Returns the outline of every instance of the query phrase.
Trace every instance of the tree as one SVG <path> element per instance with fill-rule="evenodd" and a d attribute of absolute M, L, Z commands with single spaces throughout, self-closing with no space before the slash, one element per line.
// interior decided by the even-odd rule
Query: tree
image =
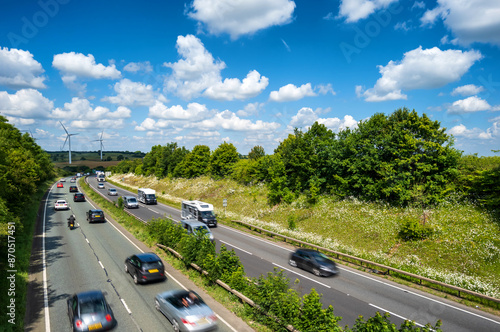
<path fill-rule="evenodd" d="M 120 154 L 120 155 L 117 156 L 117 161 L 121 161 L 124 160 L 124 156 Z"/>
<path fill-rule="evenodd" d="M 208 167 L 210 158 L 210 148 L 205 145 L 196 145 L 191 152 L 187 153 L 181 162 L 174 168 L 173 174 L 175 177 L 194 178 L 202 175 L 207 174 Z"/>
<path fill-rule="evenodd" d="M 222 178 L 231 174 L 232 169 L 232 165 L 239 160 L 239 155 L 235 146 L 231 143 L 224 142 L 214 151 L 210 157 L 209 168 L 209 172 L 214 178 L 218 179 Z"/>
<path fill-rule="evenodd" d="M 254 146 L 251 150 L 248 155 L 248 158 L 251 160 L 256 160 L 266 155 L 263 147 L 261 146 Z"/>

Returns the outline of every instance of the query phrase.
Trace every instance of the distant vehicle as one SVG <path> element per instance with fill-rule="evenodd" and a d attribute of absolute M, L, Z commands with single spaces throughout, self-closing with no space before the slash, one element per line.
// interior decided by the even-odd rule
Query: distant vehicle
<path fill-rule="evenodd" d="M 63 188 L 64 187 L 63 184 L 64 183 L 58 182 L 57 184 L 57 188 Z"/>
<path fill-rule="evenodd" d="M 188 234 L 198 235 L 199 234 L 205 234 L 213 244 L 214 242 L 214 238 L 213 234 L 210 230 L 207 225 L 194 219 L 188 220 L 190 219 L 186 220 L 181 220 L 182 227 L 187 230 Z"/>
<path fill-rule="evenodd" d="M 70 186 L 69 188 L 69 192 L 78 192 L 78 187 L 76 186 Z"/>
<path fill-rule="evenodd" d="M 103 211 L 98 209 L 93 209 L 86 212 L 87 217 L 87 221 L 90 223 L 97 222 L 105 222 L 105 219 Z"/>
<path fill-rule="evenodd" d="M 105 173 L 102 171 L 97 171 L 96 174 L 97 182 L 103 182 L 107 181 L 105 179 Z"/>
<path fill-rule="evenodd" d="M 66 200 L 57 200 L 54 205 L 54 209 L 57 210 L 65 210 L 69 209 L 68 202 L 67 204 Z"/>
<path fill-rule="evenodd" d="M 213 204 L 206 203 L 199 201 L 182 201 L 181 208 L 181 219 L 194 219 L 204 223 L 208 225 L 208 226 L 212 226 L 217 227 L 217 222 L 216 217 L 213 211 Z"/>
<path fill-rule="evenodd" d="M 80 192 L 76 193 L 75 193 L 73 198 L 74 202 L 83 202 L 85 201 L 85 197 L 83 193 L 78 193 Z"/>
<path fill-rule="evenodd" d="M 66 182 L 66 179 L 65 178 L 61 178 L 60 181 L 61 182 Z"/>
<path fill-rule="evenodd" d="M 100 182 L 99 184 L 98 182 L 98 189 L 104 189 L 105 187 L 104 188 L 104 183 Z"/>
<path fill-rule="evenodd" d="M 69 181 L 72 183 L 76 183 L 76 179 L 74 178 L 73 178 Z"/>
<path fill-rule="evenodd" d="M 113 196 L 117 196 L 118 194 L 117 190 L 114 188 L 109 188 L 108 191 L 108 195 Z"/>
<path fill-rule="evenodd" d="M 138 191 L 137 200 L 142 203 L 145 204 L 157 204 L 157 202 L 155 194 L 155 190 L 148 188 L 139 188 Z"/>
<path fill-rule="evenodd" d="M 113 313 L 102 292 L 97 290 L 75 294 L 67 300 L 67 306 L 69 319 L 72 327 L 72 331 L 104 331 L 113 328 L 117 323 Z"/>
<path fill-rule="evenodd" d="M 77 173 L 76 177 L 78 178 L 82 176 L 82 174 L 81 173 Z"/>
<path fill-rule="evenodd" d="M 166 278 L 163 264 L 160 258 L 156 254 L 152 253 L 141 253 L 126 258 L 124 265 L 125 272 L 130 274 L 133 278 L 135 284 L 142 283 L 150 281 L 165 280 Z"/>
<path fill-rule="evenodd" d="M 336 275 L 338 271 L 336 264 L 325 255 L 315 250 L 311 249 L 304 249 L 300 248 L 290 255 L 289 263 L 291 266 L 298 267 L 311 272 L 317 276 L 327 276 Z"/>
<path fill-rule="evenodd" d="M 204 302 L 198 294 L 193 291 L 177 290 L 170 290 L 156 295 L 155 300 L 155 308 L 165 315 L 172 325 L 175 332 L 176 331 L 209 331 L 217 328 L 217 318 L 212 310 Z"/>
<path fill-rule="evenodd" d="M 129 209 L 135 208 L 139 208 L 139 205 L 135 197 L 131 196 L 124 196 L 122 197 L 124 206 Z"/>

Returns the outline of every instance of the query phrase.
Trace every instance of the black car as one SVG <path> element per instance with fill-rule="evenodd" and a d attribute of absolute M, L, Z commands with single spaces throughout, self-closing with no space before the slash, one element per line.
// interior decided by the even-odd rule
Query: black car
<path fill-rule="evenodd" d="M 69 319 L 72 327 L 72 331 L 104 331 L 113 328 L 116 324 L 116 320 L 114 317 L 113 313 L 102 292 L 98 290 L 94 290 L 75 294 L 70 297 L 67 301 Z"/>
<path fill-rule="evenodd" d="M 163 264 L 160 258 L 156 254 L 152 253 L 141 253 L 128 257 L 125 261 L 124 266 L 125 272 L 129 273 L 133 277 L 134 283 L 143 283 L 149 281 L 161 280 L 165 280 L 166 278 Z"/>
<path fill-rule="evenodd" d="M 310 249 L 298 249 L 290 255 L 289 263 L 291 266 L 298 267 L 311 272 L 317 276 L 327 276 L 336 275 L 338 271 L 336 264 L 325 255 L 317 251 Z"/>
<path fill-rule="evenodd" d="M 69 188 L 69 192 L 78 192 L 78 187 L 76 186 L 70 186 Z"/>
<path fill-rule="evenodd" d="M 85 201 L 85 197 L 83 193 L 78 193 L 80 192 L 76 193 L 75 193 L 73 198 L 74 202 L 83 202 Z"/>
<path fill-rule="evenodd" d="M 98 209 L 93 209 L 88 211 L 87 210 L 86 216 L 87 214 L 87 220 L 89 223 L 96 222 L 105 222 L 105 217 L 103 211 Z"/>

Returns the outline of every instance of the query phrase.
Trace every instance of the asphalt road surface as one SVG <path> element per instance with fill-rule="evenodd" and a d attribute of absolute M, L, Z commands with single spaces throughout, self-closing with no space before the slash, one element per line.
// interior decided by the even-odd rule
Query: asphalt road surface
<path fill-rule="evenodd" d="M 358 316 L 362 315 L 366 318 L 373 316 L 377 312 L 389 312 L 391 316 L 391 321 L 399 325 L 405 320 L 413 320 L 420 326 L 430 323 L 435 324 L 440 318 L 443 322 L 442 330 L 447 331 L 459 332 L 476 331 L 500 331 L 500 318 L 484 312 L 389 281 L 377 275 L 363 272 L 340 265 L 341 274 L 332 278 L 322 278 L 288 265 L 288 257 L 295 249 L 283 243 L 272 242 L 220 224 L 217 228 L 211 228 L 218 247 L 223 243 L 230 249 L 234 249 L 244 266 L 247 275 L 251 277 L 257 277 L 262 274 L 266 274 L 276 267 L 285 271 L 292 282 L 297 278 L 300 282 L 296 287 L 301 294 L 308 293 L 313 288 L 323 296 L 322 300 L 325 305 L 333 305 L 335 315 L 343 317 L 339 324 L 352 326 Z M 138 209 L 127 210 L 145 222 L 154 218 L 167 216 L 180 221 L 180 210 L 165 205 L 160 203 L 156 205 L 144 205 L 140 203 Z M 94 177 L 89 177 L 88 182 L 94 190 L 115 201 L 121 196 L 136 196 L 137 194 L 122 189 L 105 181 L 105 189 L 97 189 L 97 183 Z M 107 196 L 107 188 L 116 188 L 119 196 Z"/>

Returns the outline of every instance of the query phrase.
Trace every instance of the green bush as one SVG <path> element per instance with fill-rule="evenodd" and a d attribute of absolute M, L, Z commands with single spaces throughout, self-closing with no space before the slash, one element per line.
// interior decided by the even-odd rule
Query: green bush
<path fill-rule="evenodd" d="M 289 215 L 288 218 L 288 229 L 293 231 L 294 230 L 296 229 L 296 223 L 297 217 L 294 215 Z"/>
<path fill-rule="evenodd" d="M 123 209 L 124 205 L 123 198 L 121 197 L 119 197 L 117 201 L 117 204 L 118 208 Z"/>
<path fill-rule="evenodd" d="M 423 224 L 418 220 L 412 218 L 408 218 L 402 221 L 400 228 L 399 236 L 402 240 L 407 241 L 418 240 L 422 240 L 429 237 L 434 233 L 434 229 L 427 223 Z"/>

